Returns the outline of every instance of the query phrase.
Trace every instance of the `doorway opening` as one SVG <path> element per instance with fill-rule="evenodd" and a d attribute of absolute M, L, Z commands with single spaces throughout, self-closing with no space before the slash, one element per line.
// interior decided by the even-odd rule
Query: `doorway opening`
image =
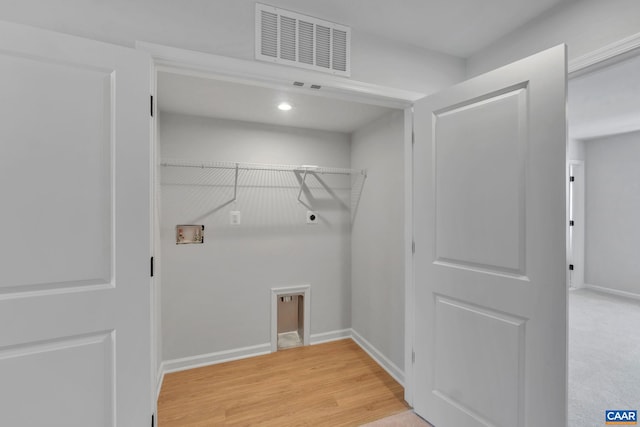
<path fill-rule="evenodd" d="M 637 54 L 601 64 L 569 79 L 568 125 L 569 133 L 568 168 L 569 173 L 568 204 L 569 209 L 568 248 L 569 280 L 568 305 L 568 386 L 568 427 L 601 424 L 604 410 L 630 406 L 640 393 L 640 369 L 636 363 L 640 356 L 640 333 L 636 326 L 640 321 L 640 269 L 637 262 L 637 242 L 640 238 L 640 229 L 636 220 L 640 212 L 640 196 L 635 185 L 640 179 L 637 164 L 640 157 L 640 107 L 637 102 L 640 92 L 640 83 L 636 77 L 640 71 L 640 58 Z"/>
<path fill-rule="evenodd" d="M 387 263 L 384 251 L 372 253 L 372 247 L 382 247 L 394 253 L 405 253 L 403 205 L 408 204 L 403 186 L 410 145 L 410 110 L 405 110 L 401 101 L 390 99 L 367 102 L 327 91 L 326 95 L 299 87 L 221 77 L 172 67 L 157 67 L 157 223 L 156 256 L 162 269 L 157 282 L 163 281 L 156 306 L 162 307 L 158 346 L 163 372 L 278 351 L 278 298 L 272 298 L 271 314 L 266 298 L 274 283 L 309 283 L 314 287 L 313 315 L 310 296 L 301 289 L 282 288 L 284 303 L 298 306 L 299 313 L 294 344 L 309 345 L 351 336 L 351 312 L 356 311 L 399 332 L 393 334 L 394 348 L 404 348 L 403 271 L 410 259 L 397 257 Z M 399 277 L 393 281 L 396 310 L 369 314 L 375 308 L 353 294 L 363 293 L 384 299 L 383 277 Z M 175 224 L 192 223 L 205 225 L 206 237 L 202 245 L 175 245 Z M 372 256 L 382 258 L 374 262 L 380 270 L 393 270 L 372 278 L 367 276 Z M 386 367 L 402 364 L 403 353 L 398 352 L 391 364 L 378 362 Z M 275 108 L 286 99 L 293 107 L 286 113 Z M 378 225 L 384 217 L 393 224 L 380 233 Z M 376 171 L 375 187 L 367 181 L 367 171 Z M 166 239 L 173 228 L 173 240 Z"/>

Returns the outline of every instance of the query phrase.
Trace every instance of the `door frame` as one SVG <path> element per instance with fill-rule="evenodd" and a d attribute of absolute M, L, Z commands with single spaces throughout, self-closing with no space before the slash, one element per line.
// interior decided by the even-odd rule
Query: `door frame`
<path fill-rule="evenodd" d="M 405 400 L 411 405 L 413 395 L 411 354 L 413 346 L 413 307 L 411 303 L 413 294 L 413 259 L 412 252 L 413 230 L 412 140 L 413 122 L 412 106 L 415 101 L 425 96 L 426 94 L 358 81 L 342 77 L 270 64 L 192 51 L 139 41 L 136 45 L 136 49 L 149 53 L 153 61 L 151 73 L 154 118 L 152 126 L 153 151 L 152 156 L 156 163 L 152 171 L 156 169 L 158 162 L 157 115 L 157 79 L 159 71 L 189 76 L 200 77 L 278 89 L 295 90 L 292 81 L 311 82 L 322 86 L 323 92 L 304 91 L 306 94 L 358 102 L 404 110 L 404 135 L 403 152 L 405 172 L 404 235 L 405 310 L 404 371 Z M 159 319 L 161 278 L 156 273 L 155 282 L 156 290 L 152 318 Z M 154 322 L 152 344 L 157 351 L 161 346 L 161 338 L 158 322 Z M 163 371 L 161 366 L 156 370 L 155 362 L 153 368 L 156 381 L 156 402 L 163 380 Z M 152 178 L 154 192 L 158 187 L 158 182 L 154 172 Z M 151 217 L 151 222 L 154 235 L 157 231 L 155 218 Z M 160 247 L 157 236 L 154 248 L 158 253 Z M 161 355 L 155 355 L 154 360 L 158 360 Z"/>
<path fill-rule="evenodd" d="M 640 49 L 640 32 L 613 42 L 594 50 L 572 59 L 568 61 L 568 69 L 569 79 L 582 73 L 590 71 L 595 67 L 599 67 L 606 64 L 610 61 L 615 61 L 622 60 L 628 57 L 637 54 L 636 49 Z"/>
<path fill-rule="evenodd" d="M 134 48 L 151 54 L 153 62 L 151 72 L 153 111 L 157 111 L 157 76 L 159 72 L 170 72 L 178 74 L 204 77 L 268 87 L 292 89 L 291 81 L 311 82 L 321 85 L 325 91 L 316 96 L 327 96 L 405 110 L 404 138 L 405 196 L 404 260 L 405 284 L 404 395 L 407 404 L 413 405 L 413 363 L 412 359 L 414 330 L 413 301 L 414 294 L 413 241 L 413 103 L 427 94 L 363 82 L 347 78 L 250 60 L 246 60 L 138 41 Z M 568 61 L 568 79 L 612 61 L 622 60 L 640 48 L 640 32 L 609 44 Z M 154 281 L 155 295 L 152 317 L 154 324 L 152 343 L 157 350 L 159 341 L 159 320 L 160 277 L 155 277 Z M 154 113 L 152 128 L 152 159 L 157 160 L 157 121 Z M 162 382 L 162 372 L 161 367 L 156 373 L 156 401 Z M 154 191 L 156 187 L 155 166 L 151 172 Z M 155 231 L 155 218 L 149 219 Z M 159 243 L 154 241 L 154 249 L 159 250 Z M 570 246 L 567 233 L 566 252 Z M 152 359 L 156 359 L 161 356 L 156 354 Z M 152 200 L 155 200 L 155 194 L 151 194 Z"/>
<path fill-rule="evenodd" d="M 577 166 L 582 168 L 581 173 L 582 183 L 581 181 L 583 201 L 582 205 L 579 209 L 583 219 L 582 223 L 577 226 L 582 229 L 582 253 L 583 257 L 582 262 L 578 264 L 578 269 L 582 271 L 582 277 L 584 278 L 584 221 L 585 214 L 584 197 L 584 192 L 585 160 L 573 160 L 567 159 L 567 188 L 566 192 L 567 196 L 567 215 L 569 216 L 567 224 L 573 219 L 571 213 L 574 213 L 573 217 L 575 218 L 573 199 L 575 187 L 572 188 L 569 177 L 576 175 L 571 173 L 572 168 Z M 574 260 L 575 248 L 573 243 L 571 226 L 567 225 L 567 260 L 568 264 L 572 264 Z M 571 270 L 567 267 L 567 285 L 568 289 L 576 289 L 571 280 Z M 584 287 L 584 279 L 583 282 L 578 288 Z"/>

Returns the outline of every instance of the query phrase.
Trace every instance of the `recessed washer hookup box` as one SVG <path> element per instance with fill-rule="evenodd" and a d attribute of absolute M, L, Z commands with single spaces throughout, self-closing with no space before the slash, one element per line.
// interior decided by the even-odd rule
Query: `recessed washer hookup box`
<path fill-rule="evenodd" d="M 204 241 L 204 225 L 176 225 L 176 244 L 202 244 Z"/>

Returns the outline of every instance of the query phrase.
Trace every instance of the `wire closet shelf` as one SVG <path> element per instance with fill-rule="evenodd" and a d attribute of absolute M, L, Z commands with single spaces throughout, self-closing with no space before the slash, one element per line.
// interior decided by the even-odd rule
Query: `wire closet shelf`
<path fill-rule="evenodd" d="M 272 164 L 237 162 L 203 161 L 196 161 L 184 160 L 169 159 L 161 161 L 161 166 L 166 167 L 206 168 L 240 170 L 288 171 L 307 173 L 326 174 L 351 175 L 362 175 L 366 176 L 366 169 L 358 169 L 340 168 L 312 165 L 292 165 Z"/>
<path fill-rule="evenodd" d="M 231 178 L 233 191 L 231 199 L 222 204 L 219 209 L 236 201 L 238 197 L 239 177 L 240 171 L 259 171 L 292 172 L 300 176 L 297 191 L 297 201 L 312 211 L 312 207 L 303 198 L 303 193 L 306 186 L 308 176 L 329 175 L 351 176 L 351 202 L 349 208 L 351 212 L 351 221 L 353 222 L 364 184 L 367 177 L 367 169 L 359 169 L 341 168 L 311 165 L 292 165 L 257 163 L 210 161 L 200 161 L 169 159 L 165 159 L 160 162 L 161 167 L 171 168 L 212 169 L 230 170 L 232 174 Z"/>

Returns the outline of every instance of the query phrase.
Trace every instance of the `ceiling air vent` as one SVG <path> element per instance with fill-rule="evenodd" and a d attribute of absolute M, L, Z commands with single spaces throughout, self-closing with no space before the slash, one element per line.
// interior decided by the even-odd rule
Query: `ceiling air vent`
<path fill-rule="evenodd" d="M 350 76 L 350 28 L 345 26 L 262 4 L 256 3 L 256 46 L 255 51 L 256 59 L 299 67 L 344 76 Z"/>

